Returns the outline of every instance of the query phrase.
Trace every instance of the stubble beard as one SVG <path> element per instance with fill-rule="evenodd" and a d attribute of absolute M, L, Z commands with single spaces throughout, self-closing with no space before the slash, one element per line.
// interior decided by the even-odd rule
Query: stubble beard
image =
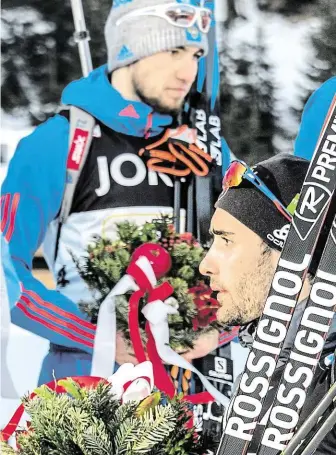
<path fill-rule="evenodd" d="M 184 101 L 183 100 L 175 107 L 165 105 L 158 97 L 152 96 L 146 93 L 144 88 L 139 81 L 135 80 L 133 82 L 134 86 L 134 90 L 139 99 L 144 103 L 152 107 L 154 111 L 160 114 L 166 115 L 170 115 L 174 117 L 178 116 L 181 111 Z"/>
<path fill-rule="evenodd" d="M 219 321 L 230 326 L 245 325 L 261 316 L 268 294 L 274 273 L 270 257 L 263 257 L 252 273 L 243 275 L 231 293 L 225 294 L 219 300 L 221 307 L 218 313 Z"/>

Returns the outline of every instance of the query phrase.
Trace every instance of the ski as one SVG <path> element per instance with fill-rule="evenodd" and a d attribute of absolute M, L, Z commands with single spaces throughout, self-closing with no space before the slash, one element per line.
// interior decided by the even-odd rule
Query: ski
<path fill-rule="evenodd" d="M 208 33 L 209 51 L 207 56 L 201 59 L 199 63 L 198 75 L 190 96 L 190 102 L 187 108 L 192 127 L 197 131 L 197 145 L 212 157 L 216 163 L 210 170 L 209 174 L 204 177 L 195 178 L 190 182 L 189 199 L 191 204 L 188 208 L 189 222 L 188 226 L 194 225 L 193 231 L 202 244 L 206 243 L 210 240 L 209 231 L 209 221 L 213 213 L 215 198 L 213 182 L 216 177 L 221 181 L 222 173 L 222 134 L 220 114 L 220 82 L 218 49 L 216 35 L 215 6 L 215 0 L 203 0 L 202 6 L 209 8 L 213 13 L 213 22 L 210 30 Z"/>
<path fill-rule="evenodd" d="M 314 252 L 336 185 L 336 153 L 335 149 L 336 139 L 336 95 L 332 102 L 319 138 L 318 143 L 311 161 L 287 238 L 280 257 L 265 306 L 257 328 L 253 344 L 235 397 L 230 407 L 220 445 L 218 451 L 218 455 L 244 455 L 248 453 L 249 445 L 252 440 L 268 389 L 273 376 L 298 298 Z M 274 444 L 281 445 L 288 437 L 281 434 L 269 432 L 263 440 L 263 444 Z M 281 417 L 282 422 L 291 421 L 292 410 L 283 405 Z"/>
<path fill-rule="evenodd" d="M 331 227 L 324 251 L 322 255 L 308 301 L 301 320 L 290 355 L 281 380 L 274 403 L 269 412 L 270 417 L 257 451 L 258 455 L 275 455 L 286 447 L 292 437 L 307 396 L 307 392 L 320 359 L 322 352 L 336 309 L 336 216 Z M 282 415 L 288 415 L 289 419 L 283 420 Z"/>

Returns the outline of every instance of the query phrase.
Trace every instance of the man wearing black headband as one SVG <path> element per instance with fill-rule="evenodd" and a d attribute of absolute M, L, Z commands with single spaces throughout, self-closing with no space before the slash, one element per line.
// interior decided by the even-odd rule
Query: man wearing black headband
<path fill-rule="evenodd" d="M 219 292 L 217 298 L 221 305 L 217 315 L 220 321 L 229 325 L 240 325 L 240 343 L 251 348 L 256 328 L 264 307 L 284 242 L 289 230 L 291 215 L 294 211 L 309 164 L 305 159 L 286 154 L 281 154 L 262 162 L 250 169 L 242 162 L 233 162 L 227 172 L 223 182 L 223 191 L 216 204 L 216 210 L 211 222 L 210 231 L 214 238 L 212 246 L 200 266 L 201 273 L 210 277 L 212 290 Z M 328 232 L 336 210 L 336 197 L 333 196 L 332 209 L 324 224 L 323 232 L 310 266 L 285 342 L 285 352 L 279 360 L 273 378 L 274 384 L 279 384 L 285 362 L 288 358 L 311 286 Z M 311 397 L 307 399 L 301 415 L 301 422 L 308 416 L 335 380 L 335 358 L 330 359 L 336 348 L 336 325 L 334 320 L 310 390 Z M 335 453 L 336 443 L 336 430 L 334 429 L 325 439 L 316 453 L 326 455 Z M 262 415 L 271 407 L 272 399 L 268 393 Z M 254 440 L 260 440 L 259 430 L 254 435 Z"/>

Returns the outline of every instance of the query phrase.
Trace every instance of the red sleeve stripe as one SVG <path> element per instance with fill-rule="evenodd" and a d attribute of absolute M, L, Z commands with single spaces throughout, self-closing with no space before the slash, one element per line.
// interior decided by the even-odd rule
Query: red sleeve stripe
<path fill-rule="evenodd" d="M 7 195 L 3 195 L 1 199 L 1 232 L 3 233 L 7 224 L 8 218 L 8 212 L 10 200 L 11 197 L 10 194 L 5 194 Z"/>
<path fill-rule="evenodd" d="M 75 342 L 80 343 L 87 346 L 91 348 L 93 348 L 93 343 L 90 342 L 82 339 L 62 329 L 57 326 L 47 322 L 43 319 L 31 313 L 26 307 L 26 306 L 19 301 L 16 305 L 27 317 L 57 333 L 64 336 L 69 339 Z"/>
<path fill-rule="evenodd" d="M 42 299 L 39 295 L 34 292 L 30 290 L 25 289 L 23 283 L 21 283 L 22 294 L 23 292 L 33 299 L 39 304 L 45 308 L 57 314 L 63 318 L 66 318 L 90 330 L 95 334 L 96 329 L 95 325 L 89 322 L 82 319 L 75 315 L 60 308 L 53 304 Z"/>
<path fill-rule="evenodd" d="M 222 332 L 219 336 L 219 346 L 221 346 L 230 342 L 237 336 L 239 331 L 239 327 L 235 327 L 229 332 Z"/>
<path fill-rule="evenodd" d="M 10 220 L 8 229 L 6 235 L 5 233 L 5 238 L 8 242 L 10 241 L 14 231 L 15 222 L 16 214 L 20 198 L 20 194 L 16 192 L 13 196 L 10 213 Z"/>
<path fill-rule="evenodd" d="M 68 322 L 62 318 L 59 318 L 53 315 L 41 308 L 33 302 L 26 296 L 22 295 L 20 298 L 21 303 L 25 303 L 27 307 L 28 307 L 41 316 L 69 330 L 77 333 L 77 334 L 89 339 L 94 340 L 94 334 L 85 331 L 79 328 L 75 325 Z"/>
<path fill-rule="evenodd" d="M 3 208 L 6 198 L 7 195 L 2 195 L 0 198 L 1 214 L 3 213 Z"/>

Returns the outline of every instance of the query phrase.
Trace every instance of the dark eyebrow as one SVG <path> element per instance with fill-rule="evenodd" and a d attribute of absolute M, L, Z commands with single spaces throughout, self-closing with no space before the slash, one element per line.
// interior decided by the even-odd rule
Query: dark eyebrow
<path fill-rule="evenodd" d="M 199 51 L 195 51 L 194 55 L 199 55 L 200 57 L 204 55 L 204 50 L 202 49 L 197 50 Z M 187 47 L 185 46 L 178 46 L 175 48 L 183 51 L 187 51 Z"/>
<path fill-rule="evenodd" d="M 227 237 L 228 236 L 235 235 L 233 234 L 235 233 L 222 230 L 210 229 L 209 231 L 210 235 L 214 236 L 214 235 Z"/>

